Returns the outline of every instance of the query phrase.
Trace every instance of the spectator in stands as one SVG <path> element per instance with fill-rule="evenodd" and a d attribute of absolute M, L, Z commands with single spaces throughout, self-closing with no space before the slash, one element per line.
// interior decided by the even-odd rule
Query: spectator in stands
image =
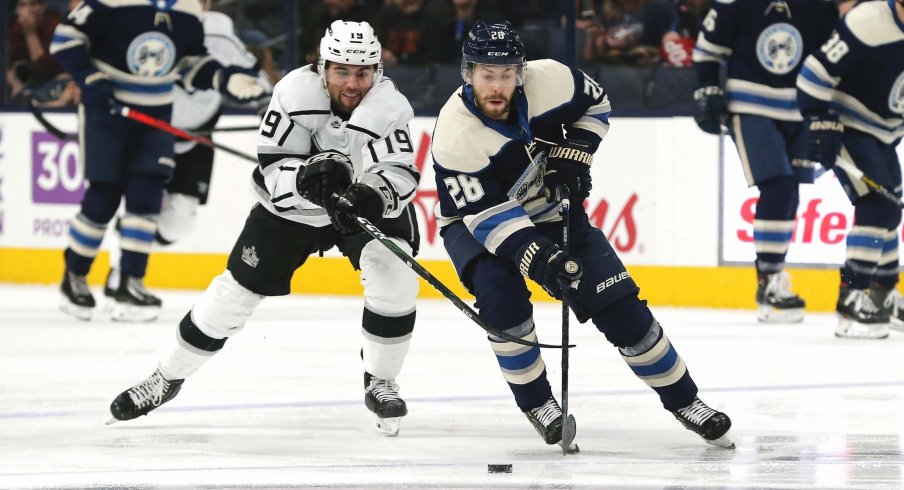
<path fill-rule="evenodd" d="M 460 58 L 462 42 L 476 20 L 482 20 L 488 23 L 505 21 L 497 0 L 432 0 L 425 8 L 432 23 L 438 27 L 436 31 L 431 30 L 427 40 L 430 61 L 440 63 L 458 63 Z"/>
<path fill-rule="evenodd" d="M 678 18 L 677 10 L 670 0 L 606 0 L 597 5 L 598 26 L 593 23 L 593 19 L 585 18 L 588 23 L 584 54 L 585 61 L 642 65 L 648 65 L 660 61 L 659 48 L 664 35 L 672 29 Z"/>
<path fill-rule="evenodd" d="M 7 40 L 8 52 L 7 81 L 11 89 L 11 97 L 15 99 L 25 88 L 39 86 L 64 72 L 49 54 L 49 48 L 55 27 L 61 22 L 61 17 L 57 11 L 46 7 L 44 0 L 18 0 L 16 6 L 16 21 L 11 25 Z"/>
<path fill-rule="evenodd" d="M 660 55 L 664 63 L 672 66 L 683 67 L 688 67 L 692 65 L 692 53 L 702 20 L 709 9 L 710 0 L 677 0 L 676 4 L 677 16 L 675 23 L 663 37 L 660 49 Z"/>
<path fill-rule="evenodd" d="M 301 23 L 299 37 L 299 50 L 303 59 L 313 60 L 316 56 L 320 40 L 323 36 L 326 29 L 334 20 L 341 20 L 355 22 L 370 21 L 376 11 L 360 0 L 324 0 L 321 2 L 311 2 L 302 7 L 300 14 Z"/>
<path fill-rule="evenodd" d="M 384 5 L 376 14 L 374 25 L 378 38 L 383 41 L 383 63 L 387 66 L 398 64 L 416 65 L 430 62 L 426 38 L 427 33 L 432 36 L 440 27 L 436 24 L 436 20 L 429 17 L 424 6 L 426 0 L 386 0 Z"/>

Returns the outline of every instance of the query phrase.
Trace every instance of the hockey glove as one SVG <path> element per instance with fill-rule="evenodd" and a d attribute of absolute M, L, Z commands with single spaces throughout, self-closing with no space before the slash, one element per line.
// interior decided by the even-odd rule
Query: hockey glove
<path fill-rule="evenodd" d="M 342 194 L 352 184 L 353 166 L 349 157 L 337 151 L 327 150 L 311 156 L 304 165 L 299 167 L 296 176 L 296 188 L 300 196 L 318 206 L 326 208 L 332 204 L 331 196 Z"/>
<path fill-rule="evenodd" d="M 562 196 L 557 196 L 556 190 L 561 186 L 566 186 L 569 192 L 570 199 L 580 202 L 588 197 L 592 186 L 590 171 L 593 155 L 590 143 L 583 140 L 566 140 L 560 144 L 551 148 L 548 154 L 544 183 L 547 201 L 552 202 L 558 201 Z"/>
<path fill-rule="evenodd" d="M 384 202 L 378 191 L 365 184 L 355 183 L 348 188 L 336 201 L 335 206 L 331 206 L 332 210 L 330 216 L 335 227 L 345 233 L 357 232 L 361 229 L 354 216 L 360 216 L 375 224 L 383 217 Z"/>
<path fill-rule="evenodd" d="M 267 89 L 260 83 L 252 70 L 231 65 L 218 70 L 214 76 L 212 87 L 235 102 L 240 104 L 252 102 L 266 98 L 269 94 Z"/>
<path fill-rule="evenodd" d="M 99 71 L 92 71 L 85 76 L 79 84 L 81 90 L 80 99 L 81 103 L 87 108 L 92 108 L 106 112 L 111 109 L 113 100 L 113 87 L 108 75 Z"/>
<path fill-rule="evenodd" d="M 577 289 L 582 273 L 582 264 L 579 259 L 569 256 L 550 240 L 541 236 L 522 248 L 518 254 L 520 258 L 519 268 L 521 273 L 541 285 L 549 294 L 557 299 L 561 299 L 561 291 L 563 286 Z"/>
<path fill-rule="evenodd" d="M 805 128 L 808 144 L 808 159 L 814 162 L 819 162 L 825 169 L 830 170 L 835 166 L 835 162 L 841 149 L 844 126 L 839 120 L 837 114 L 825 114 L 821 115 L 809 116 L 805 118 Z"/>
<path fill-rule="evenodd" d="M 695 113 L 694 117 L 695 121 L 701 130 L 708 133 L 717 135 L 721 133 L 721 127 L 725 120 L 728 114 L 726 101 L 722 89 L 717 86 L 707 86 L 696 90 L 694 93 L 695 106 Z"/>

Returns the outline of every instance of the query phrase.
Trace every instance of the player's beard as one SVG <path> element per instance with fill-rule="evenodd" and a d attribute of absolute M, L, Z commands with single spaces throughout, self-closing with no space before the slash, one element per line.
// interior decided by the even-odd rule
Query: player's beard
<path fill-rule="evenodd" d="M 497 93 L 475 99 L 479 110 L 488 117 L 495 120 L 503 120 L 507 118 L 510 112 L 512 99 L 511 95 L 507 96 Z M 501 100 L 501 104 L 494 104 L 490 102 L 492 100 Z"/>

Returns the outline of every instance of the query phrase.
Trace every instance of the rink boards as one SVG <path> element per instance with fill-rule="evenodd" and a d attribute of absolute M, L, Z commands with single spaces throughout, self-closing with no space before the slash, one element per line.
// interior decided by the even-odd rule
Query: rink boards
<path fill-rule="evenodd" d="M 691 118 L 613 118 L 611 131 L 598 152 L 592 169 L 595 186 L 585 205 L 593 223 L 604 231 L 642 289 L 642 295 L 653 304 L 752 308 L 755 278 L 750 264 L 754 258 L 752 239 L 752 213 L 757 195 L 756 189 L 747 188 L 734 146 L 727 138 L 721 151 L 718 139 L 699 131 Z M 56 140 L 27 113 L 0 113 L 0 282 L 57 283 L 63 267 L 61 250 L 65 247 L 69 220 L 76 212 L 85 186 L 78 163 L 78 142 Z M 250 188 L 251 163 L 218 151 L 208 206 L 202 207 L 199 225 L 189 238 L 152 254 L 146 283 L 152 287 L 202 289 L 221 270 L 254 200 Z M 815 185 L 803 187 L 797 228 L 788 258 L 795 288 L 815 311 L 833 309 L 837 289 L 837 267 L 844 259 L 844 239 L 852 221 L 853 210 L 831 172 L 820 177 Z M 421 228 L 421 249 L 418 259 L 456 292 L 463 294 L 432 219 L 437 197 L 429 150 L 434 118 L 416 118 L 410 129 L 416 158 L 422 177 L 415 203 Z M 324 258 L 312 257 L 293 279 L 294 292 L 328 294 L 359 294 L 358 278 L 345 259 L 332 250 Z M 218 133 L 214 140 L 253 156 L 256 133 L 250 131 Z M 108 255 L 102 251 L 89 279 L 100 285 L 108 267 Z M 48 119 L 61 129 L 75 131 L 75 117 L 71 114 L 51 114 Z M 225 116 L 219 127 L 254 125 L 258 121 L 253 116 Z M 424 282 L 420 295 L 427 297 L 440 296 Z M 115 242 L 109 232 L 102 249 Z M 541 292 L 535 298 L 548 298 Z"/>

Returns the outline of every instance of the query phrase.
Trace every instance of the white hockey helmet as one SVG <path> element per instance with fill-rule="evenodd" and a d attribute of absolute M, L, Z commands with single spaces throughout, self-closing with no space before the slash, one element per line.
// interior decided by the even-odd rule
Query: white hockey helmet
<path fill-rule="evenodd" d="M 336 20 L 327 28 L 324 36 L 321 40 L 319 48 L 318 71 L 326 83 L 325 66 L 327 61 L 351 65 L 358 65 L 367 66 L 376 65 L 372 82 L 376 83 L 383 74 L 383 66 L 381 58 L 382 48 L 373 28 L 368 22 L 351 22 Z"/>

